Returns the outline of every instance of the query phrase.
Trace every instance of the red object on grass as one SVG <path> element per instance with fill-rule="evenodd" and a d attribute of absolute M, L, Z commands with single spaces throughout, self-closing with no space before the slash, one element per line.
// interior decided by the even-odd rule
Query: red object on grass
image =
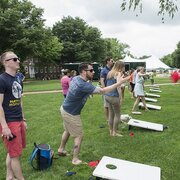
<path fill-rule="evenodd" d="M 98 165 L 99 161 L 99 160 L 95 161 L 92 161 L 87 164 L 92 167 L 96 167 Z"/>
<path fill-rule="evenodd" d="M 134 135 L 133 131 L 132 133 L 131 131 L 129 135 L 131 136 L 129 137 L 131 137 L 135 136 Z"/>
<path fill-rule="evenodd" d="M 175 71 L 171 74 L 171 78 L 174 84 L 175 83 L 180 79 L 179 73 L 176 71 Z"/>

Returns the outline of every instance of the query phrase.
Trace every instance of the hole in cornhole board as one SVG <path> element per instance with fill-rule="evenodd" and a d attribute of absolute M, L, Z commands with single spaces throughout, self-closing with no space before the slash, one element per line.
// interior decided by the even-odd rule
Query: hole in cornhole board
<path fill-rule="evenodd" d="M 93 172 L 93 176 L 97 177 L 97 179 L 102 178 L 112 180 L 112 179 L 115 180 L 160 180 L 161 178 L 161 170 L 159 167 L 147 165 L 129 161 L 113 158 L 107 156 L 103 156 L 99 163 Z M 117 167 L 116 169 L 110 169 L 106 166 L 109 164 L 110 164 Z"/>
<path fill-rule="evenodd" d="M 162 91 L 161 90 L 151 89 L 148 91 L 152 92 L 156 92 L 161 93 Z"/>
<path fill-rule="evenodd" d="M 157 99 L 145 97 L 145 101 L 152 102 L 157 102 Z"/>
<path fill-rule="evenodd" d="M 148 109 L 161 110 L 161 106 L 160 106 L 149 104 L 146 103 L 146 105 Z M 142 102 L 140 102 L 139 105 L 140 108 L 144 108 L 144 106 Z"/>
<path fill-rule="evenodd" d="M 128 123 L 129 127 L 129 131 L 130 130 L 132 126 L 146 129 L 157 131 L 163 131 L 165 127 L 166 126 L 164 126 L 161 124 L 149 122 L 135 119 L 130 119 Z"/>
<path fill-rule="evenodd" d="M 117 166 L 116 166 L 112 164 L 108 164 L 105 166 L 109 169 L 117 169 Z"/>
<path fill-rule="evenodd" d="M 145 93 L 145 95 L 151 97 L 155 97 L 160 98 L 160 95 L 152 93 Z"/>

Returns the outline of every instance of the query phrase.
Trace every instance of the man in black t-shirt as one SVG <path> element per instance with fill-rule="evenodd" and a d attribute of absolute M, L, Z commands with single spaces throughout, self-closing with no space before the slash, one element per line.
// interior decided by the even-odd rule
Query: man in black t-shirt
<path fill-rule="evenodd" d="M 13 179 L 24 180 L 24 179 L 20 162 L 20 157 L 22 153 L 23 148 L 25 148 L 26 142 L 26 129 L 27 125 L 25 121 L 24 116 L 22 112 L 21 100 L 22 88 L 21 83 L 17 81 L 16 72 L 19 68 L 19 64 L 20 62 L 18 56 L 10 51 L 2 54 L 0 59 L 6 71 L 0 75 L 0 133 L 2 137 L 4 143 L 7 150 L 6 165 L 7 168 L 6 179 Z"/>

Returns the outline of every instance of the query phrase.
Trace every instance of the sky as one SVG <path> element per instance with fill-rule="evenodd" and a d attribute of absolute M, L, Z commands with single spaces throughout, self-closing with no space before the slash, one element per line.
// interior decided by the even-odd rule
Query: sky
<path fill-rule="evenodd" d="M 129 11 L 127 10 L 122 12 L 120 7 L 122 0 L 50 0 L 29 0 L 37 7 L 44 8 L 43 18 L 46 19 L 45 24 L 48 27 L 52 27 L 56 22 L 60 21 L 64 17 L 70 16 L 74 18 L 78 17 L 82 19 L 90 26 L 97 27 L 101 32 L 103 38 L 117 38 L 120 43 L 125 43 L 130 46 L 129 50 L 134 56 L 139 57 L 145 55 L 151 55 L 156 57 L 161 58 L 166 55 L 171 53 L 177 48 L 177 44 L 180 40 L 180 10 L 176 13 L 174 18 L 172 19 L 165 15 L 165 20 L 163 24 L 160 16 L 157 15 L 158 12 L 159 0 L 142 0 L 142 13 L 140 13 L 138 9 L 134 12 L 133 10 Z M 180 8 L 180 2 L 177 6 Z"/>

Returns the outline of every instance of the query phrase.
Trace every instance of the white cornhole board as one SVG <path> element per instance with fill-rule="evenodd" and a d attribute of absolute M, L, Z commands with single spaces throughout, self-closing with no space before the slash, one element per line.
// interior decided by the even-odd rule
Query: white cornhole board
<path fill-rule="evenodd" d="M 156 99 L 145 97 L 145 101 L 153 102 L 157 102 L 157 99 Z"/>
<path fill-rule="evenodd" d="M 159 88 L 159 85 L 154 85 L 156 84 L 150 86 L 153 87 Z"/>
<path fill-rule="evenodd" d="M 133 126 L 147 129 L 158 131 L 163 131 L 164 129 L 162 124 L 148 122 L 140 120 L 134 119 L 130 119 L 128 123 L 129 126 Z M 130 127 L 129 128 L 130 130 Z"/>
<path fill-rule="evenodd" d="M 137 115 L 141 115 L 142 113 L 143 112 L 136 111 L 132 111 L 132 114 Z"/>
<path fill-rule="evenodd" d="M 151 93 L 145 93 L 146 96 L 155 97 L 160 98 L 160 95 Z"/>
<path fill-rule="evenodd" d="M 161 176 L 161 170 L 159 167 L 151 166 L 143 164 L 137 163 L 119 159 L 113 158 L 107 156 L 103 156 L 103 157 L 93 172 L 93 176 L 94 176 L 111 180 L 160 180 Z M 116 169 L 110 169 L 105 166 L 109 164 L 113 165 L 117 167 Z"/>
<path fill-rule="evenodd" d="M 148 91 L 153 92 L 157 92 L 161 93 L 162 91 L 154 89 L 151 89 Z"/>
<path fill-rule="evenodd" d="M 147 108 L 151 109 L 160 110 L 161 110 L 161 106 L 160 106 L 149 104 L 146 103 Z M 144 106 L 142 102 L 140 102 L 139 105 L 139 107 L 144 107 Z"/>
<path fill-rule="evenodd" d="M 150 89 L 159 90 L 161 89 L 158 87 L 150 87 Z"/>

